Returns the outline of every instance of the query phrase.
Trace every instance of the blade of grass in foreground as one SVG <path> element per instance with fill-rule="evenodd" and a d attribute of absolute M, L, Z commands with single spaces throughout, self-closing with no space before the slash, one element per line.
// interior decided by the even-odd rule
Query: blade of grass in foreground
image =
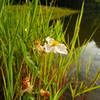
<path fill-rule="evenodd" d="M 66 86 L 62 89 L 57 91 L 57 92 L 54 97 L 53 100 L 59 100 L 60 97 L 65 91 L 68 87 L 68 85 Z"/>
<path fill-rule="evenodd" d="M 78 16 L 75 27 L 74 34 L 73 38 L 71 42 L 71 50 L 72 52 L 74 48 L 79 35 L 80 27 L 83 14 L 84 10 L 84 1 L 83 1 L 81 10 L 79 15 Z"/>
<path fill-rule="evenodd" d="M 96 89 L 100 88 L 100 86 L 95 86 L 84 90 L 80 92 L 75 95 L 76 97 L 81 95 L 82 94 L 92 91 L 92 90 L 96 90 Z"/>

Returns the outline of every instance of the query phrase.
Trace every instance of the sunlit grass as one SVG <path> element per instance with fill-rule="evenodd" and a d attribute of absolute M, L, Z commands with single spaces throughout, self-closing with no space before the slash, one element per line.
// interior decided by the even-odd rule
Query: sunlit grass
<path fill-rule="evenodd" d="M 41 12 L 43 16 L 42 17 L 46 17 L 48 19 L 48 14 L 51 14 L 51 21 L 52 19 L 56 19 L 64 16 L 69 16 L 73 14 L 79 13 L 79 11 L 78 10 L 67 9 L 68 8 L 52 7 L 52 6 L 43 6 L 43 5 L 38 5 L 38 8 L 37 8 L 37 17 L 39 15 L 39 10 L 41 10 Z M 12 6 L 9 6 L 7 7 L 8 11 L 15 12 L 20 8 L 20 12 L 18 13 L 25 12 L 27 9 L 29 9 L 29 6 L 28 5 L 12 5 Z M 24 11 L 23 11 L 24 10 Z M 51 13 L 52 13 L 52 14 Z"/>

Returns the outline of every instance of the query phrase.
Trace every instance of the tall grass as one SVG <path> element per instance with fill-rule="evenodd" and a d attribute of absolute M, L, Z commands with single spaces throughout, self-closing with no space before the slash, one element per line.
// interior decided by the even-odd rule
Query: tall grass
<path fill-rule="evenodd" d="M 63 24 L 62 24 L 60 19 L 50 26 L 49 24 L 50 20 L 53 11 L 52 9 L 51 13 L 46 12 L 46 16 L 43 16 L 43 13 L 41 9 L 37 9 L 38 4 L 38 0 L 33 0 L 32 2 L 27 5 L 23 6 L 18 6 L 17 8 L 13 9 L 11 8 L 10 4 L 6 5 L 2 0 L 2 4 L 0 8 L 0 69 L 2 74 L 3 82 L 2 84 L 3 88 L 3 92 L 5 100 L 39 100 L 48 98 L 51 100 L 56 100 L 63 99 L 63 94 L 68 88 L 71 91 L 73 100 L 78 96 L 93 89 L 99 87 L 89 88 L 84 88 L 85 84 L 84 82 L 79 82 L 78 76 L 74 79 L 75 75 L 71 77 L 71 66 L 76 60 L 80 53 L 80 49 L 77 51 L 75 48 L 76 41 L 78 40 L 78 35 L 80 28 L 81 21 L 84 8 L 84 1 L 83 3 L 81 11 L 77 18 L 74 35 L 70 45 L 72 47 L 71 48 L 66 44 L 65 39 L 65 32 L 63 32 Z M 35 50 L 35 40 L 41 40 L 43 45 L 47 36 L 53 37 L 56 40 L 60 42 L 64 42 L 68 48 L 69 52 L 70 53 L 66 56 L 62 56 L 61 54 L 47 53 Z M 26 76 L 30 78 L 30 83 L 32 87 L 26 88 L 26 90 L 23 90 L 22 85 L 23 77 L 27 77 Z M 42 89 L 47 92 L 49 96 L 50 93 L 50 97 L 46 95 L 47 96 L 41 96 L 41 91 Z M 38 12 L 38 17 L 37 15 Z"/>

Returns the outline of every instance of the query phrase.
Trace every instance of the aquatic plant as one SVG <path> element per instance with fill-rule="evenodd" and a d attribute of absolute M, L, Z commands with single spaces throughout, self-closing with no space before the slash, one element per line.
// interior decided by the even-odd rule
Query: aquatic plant
<path fill-rule="evenodd" d="M 78 69 L 80 66 L 77 67 L 77 72 L 74 76 L 73 73 L 75 72 L 71 69 L 73 69 L 72 64 L 75 63 L 79 56 L 81 51 L 81 48 L 75 49 L 75 45 L 77 40 L 78 40 L 80 26 L 83 12 L 84 4 L 83 2 L 82 10 L 78 16 L 75 28 L 75 30 L 73 38 L 70 44 L 70 46 L 66 44 L 65 37 L 65 32 L 67 32 L 62 30 L 63 24 L 59 18 L 55 23 L 52 23 L 51 27 L 50 24 L 51 16 L 53 11 L 52 9 L 50 14 L 50 12 L 46 12 L 47 16 L 43 16 L 41 8 L 37 10 L 38 6 L 38 0 L 33 0 L 32 3 L 27 4 L 29 5 L 21 6 L 17 6 L 17 8 L 13 9 L 11 9 L 11 7 L 9 3 L 5 4 L 5 0 L 2 3 L 2 7 L 0 7 L 0 74 L 2 77 L 2 84 L 3 90 L 2 95 L 3 95 L 1 99 L 10 100 L 21 100 L 19 99 L 27 100 L 31 99 L 32 100 L 36 99 L 37 100 L 45 99 L 56 100 L 60 99 L 62 100 L 63 98 L 64 93 L 69 94 L 69 90 L 70 91 L 72 95 L 69 96 L 71 96 L 73 100 L 77 97 L 80 96 L 85 93 L 91 90 L 98 88 L 99 86 L 94 87 L 94 85 L 90 87 L 83 82 L 80 81 L 78 75 Z M 28 6 L 27 10 L 26 6 Z M 37 14 L 38 12 L 38 16 L 36 16 Z M 87 44 L 86 42 L 84 45 Z M 61 55 L 64 54 L 66 55 Z"/>

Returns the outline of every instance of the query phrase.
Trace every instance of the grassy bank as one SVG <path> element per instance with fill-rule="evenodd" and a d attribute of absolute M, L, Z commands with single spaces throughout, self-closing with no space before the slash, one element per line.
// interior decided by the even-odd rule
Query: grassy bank
<path fill-rule="evenodd" d="M 2 78 L 1 81 L 2 90 L 2 95 L 1 99 L 4 97 L 5 100 L 59 100 L 64 100 L 64 92 L 66 96 L 67 94 L 68 100 L 70 98 L 73 100 L 77 98 L 82 98 L 86 92 L 90 91 L 99 87 L 99 86 L 94 87 L 94 85 L 86 85 L 85 82 L 79 80 L 78 73 L 78 69 L 77 72 L 73 74 L 72 67 L 71 67 L 73 64 L 79 57 L 81 49 L 75 49 L 75 44 L 77 43 L 78 39 L 78 35 L 79 31 L 84 8 L 84 2 L 80 13 L 77 19 L 73 38 L 69 46 L 66 42 L 65 39 L 65 35 L 66 31 L 63 31 L 63 24 L 60 19 L 56 20 L 51 26 L 49 24 L 51 19 L 55 19 L 56 14 L 58 16 L 56 12 L 55 13 L 53 12 L 54 8 L 53 8 L 48 11 L 48 6 L 47 8 L 43 7 L 38 7 L 38 0 L 34 0 L 33 2 L 28 5 L 28 9 L 25 4 L 25 6 L 6 6 L 5 3 L 1 6 L 0 13 L 0 74 Z M 47 9 L 44 14 L 43 9 Z M 83 45 L 85 45 L 90 41 L 88 41 Z M 71 15 L 68 13 L 64 14 L 67 15 Z M 65 11 L 69 12 L 69 10 L 65 10 Z M 60 13 L 60 14 L 64 16 L 64 15 Z M 66 49 L 65 51 L 65 47 L 67 47 Z M 79 67 L 78 65 L 77 70 Z M 72 13 L 74 13 L 73 10 Z M 49 39 L 46 38 L 49 37 Z M 64 47 L 64 49 L 61 48 Z M 11 9 L 14 8 L 16 9 Z"/>

